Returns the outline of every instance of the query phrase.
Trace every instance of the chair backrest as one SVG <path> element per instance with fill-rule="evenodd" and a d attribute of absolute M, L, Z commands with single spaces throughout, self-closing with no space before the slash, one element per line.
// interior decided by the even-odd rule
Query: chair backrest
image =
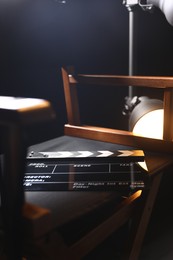
<path fill-rule="evenodd" d="M 27 146 L 26 130 L 28 126 L 54 119 L 55 115 L 49 102 L 44 100 L 38 99 L 19 98 L 9 97 L 0 97 L 0 129 L 2 130 L 1 137 L 1 168 L 0 172 L 1 194 L 1 204 L 2 216 L 5 238 L 5 243 L 8 256 L 8 259 L 21 259 L 22 245 L 23 240 L 22 231 L 22 214 L 24 202 L 24 198 L 23 179 L 25 170 L 25 166 Z"/>
<path fill-rule="evenodd" d="M 173 117 L 172 113 L 173 109 L 173 77 L 165 77 L 143 76 L 126 76 L 106 75 L 102 75 L 72 74 L 70 68 L 70 73 L 67 68 L 63 67 L 62 70 L 62 75 L 64 90 L 66 104 L 68 124 L 65 125 L 65 133 L 69 135 L 109 142 L 122 144 L 134 147 L 138 147 L 142 149 L 160 152 L 166 152 L 168 153 L 173 152 L 173 145 L 172 141 L 173 137 Z M 77 85 L 85 85 L 102 86 L 106 86 L 105 91 L 108 91 L 108 86 L 113 86 L 117 88 L 125 86 L 125 87 L 129 86 L 144 87 L 156 89 L 163 89 L 164 95 L 163 101 L 164 105 L 164 115 L 163 136 L 163 140 L 148 138 L 136 135 L 130 131 L 126 131 L 101 127 L 81 125 L 80 118 L 79 104 L 77 90 Z"/>

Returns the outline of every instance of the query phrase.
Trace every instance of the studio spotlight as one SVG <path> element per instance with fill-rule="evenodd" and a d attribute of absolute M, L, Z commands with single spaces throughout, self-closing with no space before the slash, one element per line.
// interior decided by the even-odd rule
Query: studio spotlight
<path fill-rule="evenodd" d="M 128 99 L 128 105 L 126 103 L 126 110 L 128 106 L 129 106 L 129 130 L 133 132 L 134 134 L 145 137 L 159 139 L 163 139 L 163 122 L 164 118 L 163 107 L 163 103 L 161 100 L 155 99 L 151 99 L 147 97 L 134 97 L 130 103 Z"/>
<path fill-rule="evenodd" d="M 147 4 L 152 5 L 159 8 L 162 11 L 166 18 L 169 24 L 173 26 L 173 0 L 147 0 Z"/>

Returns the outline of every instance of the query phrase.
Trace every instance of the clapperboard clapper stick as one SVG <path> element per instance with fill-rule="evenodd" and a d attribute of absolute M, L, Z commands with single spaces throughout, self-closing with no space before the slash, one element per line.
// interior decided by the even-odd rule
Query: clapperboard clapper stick
<path fill-rule="evenodd" d="M 94 161 L 92 160 L 99 162 L 124 162 L 122 161 L 139 162 L 144 161 L 145 156 L 143 150 L 114 150 L 116 151 L 110 150 L 99 150 L 95 151 L 66 151 L 40 152 L 30 151 L 27 156 L 27 159 L 53 160 L 57 159 L 63 163 L 72 161 L 76 160 L 83 161 Z"/>

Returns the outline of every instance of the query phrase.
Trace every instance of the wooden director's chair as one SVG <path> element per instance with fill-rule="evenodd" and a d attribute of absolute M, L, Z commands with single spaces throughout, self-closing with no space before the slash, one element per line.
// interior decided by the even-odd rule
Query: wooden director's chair
<path fill-rule="evenodd" d="M 112 143 L 124 145 L 131 147 L 136 147 L 140 149 L 143 149 L 146 155 L 146 161 L 151 179 L 151 185 L 148 190 L 138 191 L 131 196 L 128 197 L 119 205 L 117 210 L 107 223 L 107 225 L 100 230 L 101 234 L 105 233 L 105 238 L 110 233 L 125 223 L 128 219 L 132 219 L 132 221 L 129 238 L 127 245 L 128 250 L 125 250 L 124 258 L 133 260 L 138 258 L 147 227 L 160 184 L 163 172 L 173 161 L 171 154 L 173 151 L 172 134 L 173 136 L 173 119 L 172 115 L 173 97 L 173 77 L 167 77 L 124 76 L 106 75 L 99 75 L 73 74 L 64 67 L 62 69 L 62 75 L 67 113 L 68 124 L 65 125 L 65 133 L 66 135 Z M 109 86 L 119 87 L 128 86 L 132 86 L 154 88 L 161 88 L 164 92 L 164 131 L 163 140 L 150 139 L 135 135 L 131 132 L 114 129 L 86 125 L 82 125 L 80 119 L 80 113 L 78 95 L 78 88 L 83 87 L 87 87 L 87 84 L 94 87 L 105 86 L 105 90 L 108 91 Z M 94 237 L 87 237 L 90 239 L 98 239 L 98 236 Z M 102 236 L 99 240 L 103 240 Z"/>
<path fill-rule="evenodd" d="M 150 153 L 146 152 L 146 160 L 151 178 L 151 184 L 149 189 L 143 191 L 139 190 L 126 197 L 122 196 L 121 200 L 113 204 L 111 201 L 111 214 L 109 214 L 99 222 L 95 221 L 89 230 L 72 243 L 66 243 L 59 231 L 58 217 L 61 213 L 59 204 L 63 205 L 63 208 L 73 207 L 73 203 L 64 205 L 64 194 L 47 192 L 45 193 L 40 192 L 30 193 L 30 199 L 26 199 L 23 187 L 23 180 L 25 169 L 25 162 L 27 142 L 26 137 L 27 127 L 54 117 L 54 114 L 49 103 L 44 101 L 28 104 L 24 101 L 24 107 L 22 102 L 17 102 L 17 106 L 11 106 L 11 101 L 7 100 L 4 107 L 0 102 L 0 110 L 1 140 L 4 144 L 1 153 L 3 158 L 3 171 L 1 171 L 1 210 L 3 222 L 2 230 L 5 232 L 0 234 L 2 250 L 1 255 L 1 259 L 11 259 L 15 260 L 24 259 L 38 260 L 47 259 L 53 260 L 60 259 L 81 259 L 107 238 L 115 231 L 130 220 L 129 238 L 125 252 L 124 259 L 138 259 L 139 254 L 150 216 L 160 183 L 163 170 L 172 164 L 173 160 L 171 156 L 166 154 Z M 131 134 L 127 134 L 128 138 L 124 139 L 127 136 L 122 131 L 115 140 L 116 131 L 107 129 L 105 130 L 93 127 L 80 126 L 78 106 L 76 91 L 77 78 L 72 77 L 68 75 L 67 71 L 62 69 L 69 124 L 65 126 L 65 134 L 79 137 L 99 140 L 103 142 L 118 143 L 128 145 L 135 147 L 136 141 L 140 140 Z M 134 83 L 130 77 L 121 78 L 117 77 L 117 84 L 122 84 L 133 85 L 143 82 L 141 85 L 148 83 L 153 86 L 155 80 L 143 78 L 142 81 L 136 78 Z M 86 193 L 85 196 L 85 202 L 89 196 L 92 200 L 88 202 L 88 209 L 92 212 L 97 200 L 93 201 L 95 195 Z M 157 85 L 162 86 L 167 82 L 169 87 L 173 80 L 171 79 L 156 79 Z M 167 146 L 171 149 L 171 141 L 159 142 L 159 145 L 164 143 L 162 151 L 166 151 Z M 100 193 L 97 198 L 100 199 L 100 207 L 107 198 Z M 166 89 L 166 100 L 170 101 L 169 89 Z M 77 201 L 79 194 L 73 196 L 70 194 L 74 198 L 73 202 Z M 82 198 L 82 205 L 84 210 L 87 210 Z M 54 209 L 49 207 L 54 199 Z M 81 76 L 77 79 L 86 79 L 89 77 Z M 109 78 L 109 80 L 115 82 L 116 77 Z M 170 113 L 169 104 L 166 104 L 166 108 Z M 45 201 L 45 195 L 49 199 L 46 205 Z M 39 197 L 40 204 L 36 202 Z M 52 225 L 52 219 L 54 219 L 54 225 Z M 140 149 L 144 147 L 139 145 Z M 68 215 L 67 219 L 72 216 Z M 66 236 L 70 236 L 69 232 Z M 105 77 L 103 78 L 102 85 Z"/>

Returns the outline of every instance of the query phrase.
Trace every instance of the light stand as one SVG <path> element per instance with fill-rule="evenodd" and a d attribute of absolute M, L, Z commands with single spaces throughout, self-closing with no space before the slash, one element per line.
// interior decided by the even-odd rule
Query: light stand
<path fill-rule="evenodd" d="M 158 7 L 164 14 L 169 24 L 173 26 L 173 0 L 123 0 L 123 3 L 127 8 L 129 12 L 129 76 L 133 76 L 134 75 L 134 71 L 135 51 L 136 47 L 135 36 L 136 26 L 135 15 L 134 10 L 135 10 L 137 6 L 139 6 L 145 11 L 151 11 L 154 7 Z M 137 97 L 134 97 L 133 92 L 133 86 L 129 86 L 129 90 L 128 97 L 126 97 L 126 101 L 124 111 L 123 109 L 123 114 L 125 115 L 132 116 L 133 111 L 133 109 L 134 111 L 136 106 L 141 107 L 145 105 L 141 104 L 141 99 Z M 130 123 L 129 124 L 129 130 L 132 131 Z M 157 101 L 161 107 L 160 102 L 161 101 Z M 151 103 L 152 100 L 148 101 Z M 163 123 L 163 118 L 162 120 L 162 125 Z M 151 110 L 151 105 L 150 108 Z"/>
<path fill-rule="evenodd" d="M 144 10 L 151 10 L 153 6 L 154 5 L 148 4 L 142 4 L 141 1 L 137 0 L 123 0 L 123 3 L 126 7 L 129 12 L 129 65 L 128 70 L 129 76 L 133 76 L 135 73 L 135 69 L 136 51 L 136 38 L 135 36 L 137 28 L 136 29 L 137 23 L 136 19 L 137 21 L 136 12 L 138 6 L 139 6 Z M 132 99 L 134 95 L 133 94 L 133 86 L 129 86 L 129 90 L 128 97 Z"/>
<path fill-rule="evenodd" d="M 129 63 L 128 70 L 129 76 L 133 76 L 135 72 L 134 61 L 134 56 L 137 54 L 135 53 L 136 47 L 135 35 L 136 25 L 137 23 L 135 21 L 136 19 L 135 14 L 136 4 L 133 4 L 134 1 L 124 0 L 123 3 L 127 8 L 127 9 L 129 12 Z M 129 91 L 128 95 L 131 100 L 133 97 L 133 86 L 129 86 Z"/>
<path fill-rule="evenodd" d="M 138 6 L 145 11 L 151 11 L 155 7 L 159 8 L 162 11 L 166 18 L 169 24 L 173 26 L 173 0 L 123 0 L 123 4 L 125 5 L 129 12 L 129 76 L 135 75 L 134 74 L 134 69 L 135 49 L 135 43 L 136 45 L 135 38 L 135 32 L 136 28 L 135 13 L 134 11 L 136 8 Z M 130 86 L 129 93 L 129 97 L 133 98 L 132 89 Z"/>

